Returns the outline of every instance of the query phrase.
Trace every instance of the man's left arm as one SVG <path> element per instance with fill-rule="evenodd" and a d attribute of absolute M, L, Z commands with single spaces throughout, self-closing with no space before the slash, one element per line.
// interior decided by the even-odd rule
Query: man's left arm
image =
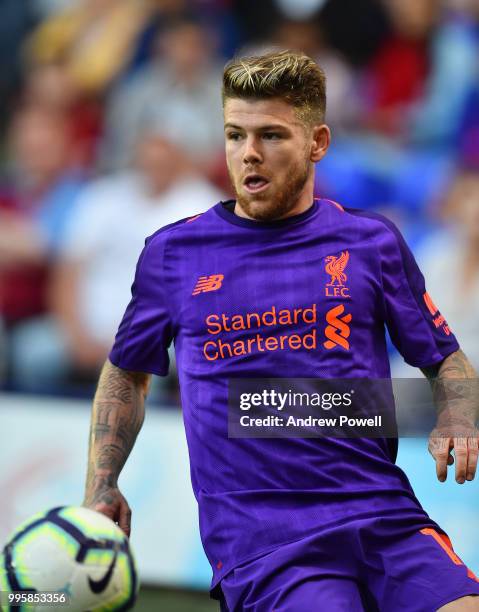
<path fill-rule="evenodd" d="M 447 477 L 447 468 L 455 462 L 455 480 L 460 484 L 474 479 L 478 461 L 479 432 L 476 426 L 478 417 L 478 375 L 461 349 L 452 353 L 436 366 L 421 369 L 430 382 L 437 411 L 437 425 L 430 435 L 428 449 L 436 462 L 436 473 L 439 481 L 444 482 Z M 454 458 L 451 452 L 454 448 Z"/>

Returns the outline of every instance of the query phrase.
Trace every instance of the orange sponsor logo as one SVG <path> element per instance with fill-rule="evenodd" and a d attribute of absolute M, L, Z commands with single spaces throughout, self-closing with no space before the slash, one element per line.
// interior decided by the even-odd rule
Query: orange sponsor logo
<path fill-rule="evenodd" d="M 193 296 L 207 292 L 215 291 L 221 288 L 224 275 L 220 274 L 215 275 L 205 276 L 200 276 L 192 293 Z"/>
<path fill-rule="evenodd" d="M 437 308 L 428 292 L 426 291 L 423 296 L 423 298 L 428 309 L 431 315 L 433 316 L 437 313 L 439 309 Z"/>
<path fill-rule="evenodd" d="M 466 568 L 468 577 L 477 582 L 479 582 L 479 578 L 468 568 L 467 568 L 463 562 L 454 551 L 450 539 L 444 534 L 438 533 L 435 529 L 429 528 L 424 528 L 419 531 L 424 535 L 431 536 L 444 551 L 455 565 L 462 565 Z"/>
<path fill-rule="evenodd" d="M 325 329 L 325 335 L 328 340 L 323 343 L 324 347 L 329 350 L 339 346 L 349 351 L 350 346 L 347 339 L 350 335 L 350 328 L 348 324 L 352 321 L 352 316 L 350 313 L 342 316 L 345 310 L 343 305 L 341 304 L 329 310 L 326 314 L 326 318 L 328 325 Z"/>
<path fill-rule="evenodd" d="M 423 295 L 424 301 L 429 311 L 433 318 L 432 320 L 435 327 L 438 328 L 442 326 L 442 330 L 446 335 L 450 335 L 451 331 L 443 315 L 440 314 L 439 310 L 432 300 L 431 296 L 430 296 L 427 291 Z"/>
<path fill-rule="evenodd" d="M 330 282 L 326 284 L 325 291 L 326 297 L 350 297 L 349 290 L 345 285 L 347 278 L 345 271 L 344 272 L 349 260 L 349 251 L 344 251 L 338 256 L 327 256 L 325 259 L 325 272 L 331 276 Z"/>
<path fill-rule="evenodd" d="M 274 304 L 267 311 L 230 315 L 225 313 L 208 315 L 205 320 L 207 332 L 211 337 L 203 345 L 203 355 L 209 361 L 213 361 L 258 353 L 281 350 L 317 350 L 318 334 L 316 328 L 311 328 L 311 324 L 316 324 L 318 320 L 317 305 L 313 303 L 309 308 L 277 308 Z M 233 332 L 259 330 L 254 334 L 243 334 L 237 339 L 229 339 L 227 335 Z M 270 328 L 274 329 L 273 334 L 265 334 L 264 330 Z"/>

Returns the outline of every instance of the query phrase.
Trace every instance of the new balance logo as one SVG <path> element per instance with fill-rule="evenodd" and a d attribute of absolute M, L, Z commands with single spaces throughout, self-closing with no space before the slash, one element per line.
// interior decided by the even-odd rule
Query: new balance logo
<path fill-rule="evenodd" d="M 349 351 L 350 346 L 347 339 L 350 335 L 350 328 L 348 324 L 352 321 L 352 314 L 347 314 L 341 317 L 340 317 L 344 312 L 344 306 L 341 304 L 329 310 L 326 314 L 326 318 L 328 325 L 325 330 L 325 335 L 328 340 L 323 343 L 324 347 L 329 350 L 339 346 Z"/>
<path fill-rule="evenodd" d="M 193 296 L 203 293 L 217 290 L 221 288 L 224 275 L 220 274 L 215 275 L 205 276 L 200 276 L 192 293 Z"/>

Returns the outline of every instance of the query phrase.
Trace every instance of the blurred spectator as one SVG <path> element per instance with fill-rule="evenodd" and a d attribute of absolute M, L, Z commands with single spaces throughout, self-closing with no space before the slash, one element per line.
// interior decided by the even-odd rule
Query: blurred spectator
<path fill-rule="evenodd" d="M 15 378 L 25 390 L 43 380 L 47 386 L 65 381 L 72 373 L 89 375 L 103 359 L 127 297 L 132 267 L 144 237 L 161 225 L 196 210 L 173 211 L 180 187 L 191 183 L 180 178 L 198 172 L 228 190 L 224 159 L 220 92 L 222 64 L 245 42 L 255 50 L 272 44 L 305 51 L 324 67 L 328 81 L 327 122 L 333 127 L 333 146 L 317 168 L 316 193 L 355 207 L 386 211 L 402 228 L 413 248 L 422 248 L 426 273 L 437 286 L 429 289 L 463 342 L 471 340 L 470 355 L 479 333 L 468 313 L 456 312 L 465 298 L 474 306 L 474 294 L 468 295 L 465 286 L 473 287 L 475 242 L 472 228 L 466 228 L 460 202 L 477 197 L 477 179 L 473 169 L 458 174 L 446 209 L 456 228 L 427 236 L 431 229 L 428 214 L 449 190 L 460 154 L 462 167 L 479 168 L 479 4 L 478 0 L 191 0 L 3 0 L 1 21 L 0 122 L 9 122 L 9 110 L 18 104 L 6 149 L 7 174 L 0 182 L 0 327 L 14 348 Z M 77 211 L 73 209 L 83 183 L 82 172 L 92 170 L 100 159 L 100 169 L 118 172 L 89 186 Z M 54 317 L 47 318 L 49 275 L 61 244 L 62 267 L 55 268 Z M 179 185 L 163 186 L 158 164 L 177 160 Z M 442 298 L 438 268 L 454 279 L 454 290 Z M 64 227 L 72 211 L 74 218 L 64 241 Z M 147 141 L 146 128 L 164 136 Z M 220 197 L 204 196 L 204 208 Z M 133 161 L 139 136 L 144 146 Z M 64 296 L 81 295 L 77 304 Z M 29 37 L 36 19 L 44 19 Z M 18 52 L 26 35 L 25 53 Z M 456 286 L 463 272 L 468 279 Z M 101 249 L 107 254 L 102 264 Z"/>
<path fill-rule="evenodd" d="M 459 152 L 464 164 L 471 167 L 479 168 L 479 78 L 475 87 L 469 94 L 461 121 L 459 133 Z"/>
<path fill-rule="evenodd" d="M 43 19 L 47 17 L 51 14 L 66 10 L 71 8 L 78 3 L 78 0 L 31 0 L 35 13 Z"/>
<path fill-rule="evenodd" d="M 413 234 L 425 233 L 426 209 L 440 200 L 454 169 L 454 151 L 468 98 L 473 101 L 472 91 L 478 75 L 479 38 L 473 12 L 440 12 L 441 4 L 434 0 L 387 0 L 393 33 L 385 40 L 365 71 L 363 87 L 369 92 L 364 111 L 358 118 L 356 130 L 334 141 L 331 151 L 318 168 L 318 192 L 353 206 L 394 209 L 405 223 L 410 223 Z"/>
<path fill-rule="evenodd" d="M 55 255 L 63 230 L 83 183 L 82 176 L 76 167 L 75 154 L 67 119 L 62 113 L 47 110 L 40 107 L 26 107 L 15 115 L 11 128 L 11 163 L 10 174 L 0 187 L 0 316 L 9 327 L 26 318 L 43 312 L 46 307 L 46 285 L 50 262 Z"/>
<path fill-rule="evenodd" d="M 279 21 L 275 30 L 272 35 L 272 42 L 285 49 L 299 50 L 313 58 L 321 65 L 327 76 L 328 99 L 327 104 L 327 124 L 334 129 L 344 129 L 349 126 L 356 117 L 359 110 L 355 95 L 355 79 L 353 70 L 343 59 L 340 54 L 327 44 L 326 35 L 319 19 L 298 20 L 284 19 Z"/>
<path fill-rule="evenodd" d="M 340 53 L 351 66 L 362 67 L 372 58 L 389 34 L 388 16 L 384 7 L 384 0 L 328 0 L 321 11 L 320 16 L 324 29 L 327 34 L 327 41 L 330 46 Z"/>
<path fill-rule="evenodd" d="M 426 279 L 426 288 L 459 341 L 462 348 L 477 370 L 479 367 L 479 320 L 477 316 L 479 309 L 479 170 L 463 170 L 458 173 L 445 199 L 444 206 L 438 217 L 445 225 L 426 238 L 416 252 L 417 260 Z M 407 367 L 398 356 L 392 364 L 394 375 L 399 376 L 416 376 L 416 369 Z"/>
<path fill-rule="evenodd" d="M 244 42 L 248 45 L 260 45 L 271 38 L 279 22 L 284 20 L 316 22 L 320 19 L 327 37 L 327 45 L 338 52 L 353 66 L 361 66 L 370 58 L 387 34 L 387 18 L 381 0 L 261 0 L 231 0 L 233 13 L 238 23 Z"/>
<path fill-rule="evenodd" d="M 118 325 L 130 296 L 130 288 L 136 263 L 146 237 L 161 227 L 184 217 L 200 213 L 218 201 L 221 195 L 194 171 L 187 157 L 180 148 L 162 137 L 150 134 L 142 137 L 138 147 L 135 168 L 94 182 L 86 189 L 72 218 L 61 249 L 61 260 L 55 275 L 52 294 L 53 317 L 44 318 L 24 326 L 14 338 L 15 381 L 24 388 L 37 390 L 63 388 L 69 379 L 94 381 L 111 345 Z"/>
<path fill-rule="evenodd" d="M 274 0 L 263 0 L 259 2 L 256 0 L 231 0 L 233 14 L 241 32 L 243 45 L 247 46 L 260 44 L 270 39 L 278 21 L 285 17 Z"/>
<path fill-rule="evenodd" d="M 121 85 L 113 95 L 107 113 L 106 139 L 102 157 L 104 166 L 115 169 L 124 167 L 129 163 L 135 142 L 144 125 L 153 126 L 183 147 L 200 169 L 208 174 L 217 163 L 218 155 L 223 156 L 223 137 L 220 89 L 221 85 L 221 69 L 216 60 L 211 38 L 204 27 L 190 17 L 180 17 L 171 21 L 160 32 L 156 55 L 151 65 L 136 73 L 128 82 Z"/>
<path fill-rule="evenodd" d="M 285 17 L 293 20 L 304 21 L 308 20 L 316 16 L 318 12 L 325 4 L 327 0 L 275 0 L 282 13 Z"/>
<path fill-rule="evenodd" d="M 73 106 L 78 96 L 78 91 L 72 78 L 65 66 L 60 63 L 51 63 L 49 64 L 44 64 L 30 68 L 25 71 L 22 96 L 24 103 L 32 106 L 41 107 L 48 111 L 57 112 L 66 112 Z"/>
<path fill-rule="evenodd" d="M 157 33 L 170 21 L 188 13 L 208 27 L 210 36 L 214 36 L 218 50 L 223 58 L 229 59 L 236 51 L 240 43 L 240 32 L 229 6 L 231 0 L 148 0 L 151 12 L 149 19 L 145 24 L 144 28 L 138 37 L 128 72 L 132 72 L 149 62 Z"/>
<path fill-rule="evenodd" d="M 29 2 L 14 0 L 3 0 L 0 4 L 1 15 L 0 24 L 0 135 L 4 133 L 7 112 L 21 81 L 21 71 L 20 50 L 24 37 L 34 23 Z"/>
<path fill-rule="evenodd" d="M 431 46 L 431 68 L 423 99 L 419 103 L 413 116 L 408 135 L 412 142 L 423 146 L 448 148 L 455 144 L 466 104 L 478 82 L 479 74 L 479 10 L 477 0 L 467 0 L 462 8 L 445 12 L 437 29 Z"/>
<path fill-rule="evenodd" d="M 40 24 L 29 41 L 29 54 L 34 64 L 41 64 L 62 62 L 66 65 L 72 79 L 81 92 L 101 92 L 107 88 L 130 60 L 136 40 L 150 16 L 150 9 L 147 0 L 80 0 L 71 7 L 50 16 Z"/>
<path fill-rule="evenodd" d="M 331 53 L 324 43 L 324 37 L 316 20 L 302 20 L 282 19 L 278 23 L 272 35 L 272 41 L 282 48 L 300 51 L 319 61 L 324 61 L 324 55 Z M 322 63 L 322 68 L 325 69 Z"/>
<path fill-rule="evenodd" d="M 439 5 L 437 0 L 386 0 L 385 5 L 388 9 L 391 25 L 391 32 L 374 55 L 366 71 L 367 95 L 367 116 L 363 118 L 363 124 L 384 133 L 396 135 L 403 128 L 404 123 L 411 111 L 411 107 L 424 93 L 425 83 L 429 70 L 429 44 L 439 13 Z"/>
<path fill-rule="evenodd" d="M 429 292 L 438 305 L 451 328 L 460 340 L 461 346 L 475 367 L 479 369 L 479 321 L 477 315 L 479 311 L 479 170 L 460 171 L 447 196 L 441 217 L 448 225 L 444 230 L 432 236 L 418 253 L 427 282 Z"/>
<path fill-rule="evenodd" d="M 46 64 L 33 67 L 26 72 L 25 76 L 23 96 L 25 103 L 44 108 L 46 111 L 63 113 L 67 117 L 72 138 L 72 143 L 78 164 L 87 168 L 92 166 L 97 157 L 97 148 L 103 129 L 103 109 L 99 100 L 84 94 L 77 87 L 65 65 L 60 64 Z"/>

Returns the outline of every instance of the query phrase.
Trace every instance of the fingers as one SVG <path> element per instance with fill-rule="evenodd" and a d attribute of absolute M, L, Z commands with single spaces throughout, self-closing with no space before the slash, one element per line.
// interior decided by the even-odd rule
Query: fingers
<path fill-rule="evenodd" d="M 90 506 L 90 509 L 103 514 L 109 518 L 120 527 L 127 537 L 130 537 L 131 527 L 131 510 L 125 500 L 121 499 L 115 505 L 110 505 L 104 502 L 100 502 Z"/>
<path fill-rule="evenodd" d="M 452 464 L 454 460 L 450 454 L 450 450 L 452 445 L 452 439 L 447 437 L 431 437 L 429 441 L 429 451 L 435 460 L 436 464 L 436 474 L 439 481 L 442 482 L 446 481 L 447 477 L 447 466 Z"/>
<path fill-rule="evenodd" d="M 454 438 L 454 451 L 456 458 L 456 480 L 459 484 L 463 484 L 466 480 L 470 481 L 474 479 L 477 467 L 478 459 L 478 439 L 475 435 L 474 437 L 460 438 Z"/>
<path fill-rule="evenodd" d="M 457 483 L 462 484 L 465 482 L 468 462 L 468 439 L 463 437 L 458 438 L 454 438 L 453 445 L 454 443 L 455 465 L 455 478 Z"/>
<path fill-rule="evenodd" d="M 470 481 L 474 479 L 476 472 L 478 461 L 478 457 L 479 451 L 478 449 L 479 445 L 479 441 L 478 437 L 470 437 L 467 439 L 468 453 L 467 468 L 466 479 Z"/>
<path fill-rule="evenodd" d="M 126 502 L 127 501 L 123 501 L 120 506 L 120 511 L 118 523 L 119 526 L 129 539 L 130 536 L 131 528 L 131 510 Z"/>
<path fill-rule="evenodd" d="M 100 502 L 92 506 L 90 506 L 92 510 L 103 514 L 115 522 L 116 516 L 116 510 L 115 506 L 108 504 L 104 502 Z"/>
<path fill-rule="evenodd" d="M 461 437 L 451 438 L 430 435 L 428 450 L 436 461 L 436 471 L 437 477 L 440 482 L 444 482 L 447 478 L 447 467 L 455 463 L 455 478 L 457 483 L 462 484 L 467 480 L 472 481 L 475 477 L 477 471 L 479 452 L 479 440 L 478 436 Z M 455 457 L 450 453 L 454 447 L 454 453 Z"/>

